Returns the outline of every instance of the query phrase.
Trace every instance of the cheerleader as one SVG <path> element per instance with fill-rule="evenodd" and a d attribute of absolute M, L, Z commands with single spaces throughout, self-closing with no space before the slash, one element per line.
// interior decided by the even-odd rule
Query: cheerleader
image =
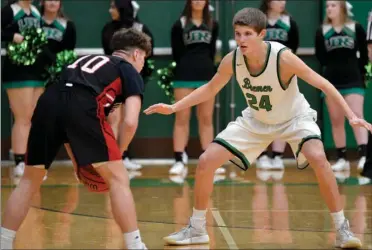
<path fill-rule="evenodd" d="M 76 32 L 75 25 L 72 21 L 67 19 L 64 14 L 62 10 L 62 4 L 61 0 L 42 0 L 41 3 L 42 27 L 47 36 L 48 40 L 48 46 L 46 50 L 49 56 L 50 61 L 53 62 L 56 58 L 56 54 L 62 51 L 67 50 L 74 50 L 76 45 Z M 51 62 L 44 62 L 45 64 Z"/>
<path fill-rule="evenodd" d="M 362 172 L 361 175 L 369 178 L 372 179 L 372 133 L 369 133 L 369 136 L 367 148 L 367 152 L 366 161 Z M 368 54 L 370 63 L 372 63 L 372 9 L 369 14 L 368 20 L 367 31 L 367 32 Z"/>
<path fill-rule="evenodd" d="M 315 48 L 317 57 L 324 70 L 324 76 L 337 88 L 353 111 L 358 117 L 363 118 L 363 111 L 365 88 L 364 79 L 365 71 L 364 66 L 368 63 L 368 58 L 366 38 L 366 33 L 361 25 L 351 19 L 348 15 L 347 3 L 344 1 L 326 1 L 326 16 L 323 25 L 317 30 L 316 37 Z M 337 150 L 337 162 L 331 167 L 335 171 L 350 170 L 350 165 L 346 153 L 346 140 L 344 122 L 344 115 L 340 111 L 338 105 L 325 97 L 332 126 L 333 137 Z M 358 170 L 361 170 L 366 160 L 366 147 L 368 139 L 367 129 L 361 127 L 353 129 L 358 146 L 359 159 L 358 166 Z"/>
<path fill-rule="evenodd" d="M 263 0 L 260 7 L 260 10 L 267 15 L 268 24 L 267 25 L 267 31 L 265 39 L 267 41 L 274 41 L 279 42 L 291 49 L 295 54 L 299 46 L 299 36 L 298 27 L 296 23 L 289 14 L 286 10 L 286 1 L 270 0 Z M 267 151 L 263 152 L 258 158 L 256 164 L 258 168 L 269 170 L 270 169 L 284 169 L 284 165 L 282 159 L 286 144 L 286 142 L 279 140 L 275 140 L 272 144 L 272 157 L 270 158 Z"/>
<path fill-rule="evenodd" d="M 177 63 L 175 71 L 174 88 L 175 101 L 180 100 L 197 88 L 208 82 L 213 76 L 215 72 L 214 60 L 216 49 L 216 43 L 218 36 L 218 23 L 210 17 L 209 5 L 209 1 L 191 0 L 187 0 L 181 18 L 174 23 L 171 32 L 171 43 L 173 60 Z M 170 174 L 174 174 L 186 176 L 187 172 L 186 163 L 183 158 L 189 135 L 189 125 L 191 113 L 191 108 L 176 112 L 173 136 L 173 142 L 175 163 L 170 170 Z M 199 133 L 202 149 L 205 150 L 208 144 L 212 142 L 214 136 L 213 121 L 214 98 L 197 106 L 197 116 L 199 129 Z M 215 173 L 225 173 L 225 168 L 219 168 Z"/>
<path fill-rule="evenodd" d="M 9 57 L 5 56 L 2 72 L 2 85 L 8 96 L 10 106 L 14 119 L 11 135 L 11 147 L 14 155 L 15 165 L 13 172 L 15 176 L 22 176 L 24 172 L 24 162 L 26 149 L 33 111 L 39 97 L 42 93 L 44 88 L 44 82 L 42 77 L 42 73 L 36 65 L 27 66 L 17 65 L 12 62 Z M 1 39 L 7 44 L 11 42 L 20 43 L 25 39 L 20 33 L 26 29 L 34 27 L 41 28 L 41 19 L 40 14 L 36 7 L 31 4 L 32 0 L 20 0 L 18 1 L 12 1 L 3 7 L 1 11 Z"/>
<path fill-rule="evenodd" d="M 134 28 L 145 33 L 151 38 L 152 48 L 154 47 L 154 41 L 153 36 L 148 27 L 144 24 L 139 21 L 137 14 L 138 14 L 139 6 L 135 1 L 127 0 L 115 0 L 111 2 L 110 8 L 109 10 L 112 20 L 105 25 L 102 31 L 101 38 L 102 46 L 106 55 L 111 55 L 113 51 L 110 45 L 111 39 L 114 33 L 121 28 Z M 124 107 L 122 106 L 114 111 L 109 115 L 108 120 L 113 130 L 115 137 L 119 139 L 119 145 L 121 140 L 124 140 L 125 136 L 125 131 L 122 129 L 120 129 L 121 123 L 121 116 L 124 111 Z M 142 166 L 133 162 L 130 158 L 129 154 L 128 149 L 120 148 L 123 152 L 122 158 L 127 169 L 132 170 L 138 170 L 142 168 Z M 151 55 L 147 58 L 143 69 L 141 72 L 142 78 L 143 76 L 145 82 L 149 75 L 148 60 L 152 56 L 152 52 Z"/>

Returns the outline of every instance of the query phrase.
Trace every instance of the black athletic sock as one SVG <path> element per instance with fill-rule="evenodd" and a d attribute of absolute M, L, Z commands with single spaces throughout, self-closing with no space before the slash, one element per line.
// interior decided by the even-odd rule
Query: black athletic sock
<path fill-rule="evenodd" d="M 283 153 L 281 152 L 273 151 L 272 153 L 272 157 L 273 159 L 277 156 L 281 158 L 283 157 Z"/>
<path fill-rule="evenodd" d="M 266 155 L 267 157 L 268 155 L 268 151 L 266 151 L 268 150 L 264 151 L 259 155 L 257 159 L 261 158 L 261 157 Z"/>
<path fill-rule="evenodd" d="M 20 162 L 24 162 L 25 160 L 25 154 L 14 154 L 14 159 L 16 167 Z"/>
<path fill-rule="evenodd" d="M 176 162 L 182 162 L 182 158 L 183 152 L 174 152 L 174 157 Z"/>
<path fill-rule="evenodd" d="M 367 155 L 367 146 L 366 144 L 363 144 L 359 145 L 357 149 L 359 157 L 362 157 Z"/>
<path fill-rule="evenodd" d="M 341 158 L 346 160 L 346 154 L 347 150 L 346 147 L 342 147 L 344 148 L 337 148 L 337 159 L 341 159 Z"/>
<path fill-rule="evenodd" d="M 125 158 L 129 158 L 128 151 L 124 151 L 122 155 L 122 159 L 124 160 Z"/>

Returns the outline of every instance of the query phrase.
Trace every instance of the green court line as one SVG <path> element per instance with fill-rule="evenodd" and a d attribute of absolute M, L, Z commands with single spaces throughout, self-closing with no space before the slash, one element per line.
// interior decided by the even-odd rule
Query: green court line
<path fill-rule="evenodd" d="M 276 184 L 280 184 L 286 186 L 318 186 L 318 183 L 314 182 L 315 183 L 303 183 L 269 182 L 259 182 L 261 181 L 253 182 L 242 182 L 231 180 L 221 180 L 223 181 L 216 182 L 213 186 L 248 186 L 263 185 L 272 186 Z M 165 179 L 133 179 L 129 182 L 131 187 L 180 187 L 185 184 L 178 184 L 164 178 Z M 359 186 L 358 178 L 354 177 L 350 177 L 343 182 L 337 182 L 341 186 Z M 45 188 L 56 188 L 76 186 L 78 187 L 82 187 L 84 186 L 81 184 L 44 184 L 40 187 Z M 190 186 L 194 186 L 195 178 L 186 178 L 185 180 Z M 6 184 L 0 186 L 3 188 L 13 188 L 17 186 L 14 184 Z M 364 186 L 370 186 L 372 185 L 371 181 L 369 184 L 365 184 Z"/>

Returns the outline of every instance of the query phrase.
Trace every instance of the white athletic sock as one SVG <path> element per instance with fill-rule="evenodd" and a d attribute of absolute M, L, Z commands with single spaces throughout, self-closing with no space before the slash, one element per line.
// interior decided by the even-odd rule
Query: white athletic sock
<path fill-rule="evenodd" d="M 129 233 L 124 233 L 124 239 L 128 250 L 133 249 L 143 249 L 143 245 L 140 234 L 139 230 L 134 231 Z"/>
<path fill-rule="evenodd" d="M 336 229 L 337 230 L 341 227 L 345 220 L 344 213 L 342 209 L 341 211 L 333 213 L 331 213 L 332 218 Z"/>
<path fill-rule="evenodd" d="M 205 225 L 206 218 L 206 214 L 207 210 L 198 210 L 194 208 L 193 209 L 193 214 L 191 219 L 191 223 L 192 227 L 197 228 L 195 229 L 200 229 L 204 227 Z"/>
<path fill-rule="evenodd" d="M 3 227 L 1 227 L 1 249 L 13 249 L 13 243 L 16 233 L 16 231 L 10 230 Z"/>
<path fill-rule="evenodd" d="M 207 210 L 198 210 L 194 208 L 193 209 L 193 213 L 192 217 L 194 218 L 201 219 L 205 219 Z"/>

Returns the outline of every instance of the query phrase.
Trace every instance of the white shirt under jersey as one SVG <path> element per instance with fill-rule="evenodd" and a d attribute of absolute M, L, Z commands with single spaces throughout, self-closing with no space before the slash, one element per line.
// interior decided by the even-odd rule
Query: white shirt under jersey
<path fill-rule="evenodd" d="M 277 42 L 266 42 L 268 45 L 268 52 L 264 66 L 261 72 L 255 75 L 250 74 L 247 65 L 247 60 L 238 47 L 234 53 L 233 66 L 236 79 L 240 87 L 247 102 L 248 106 L 242 113 L 244 117 L 252 117 L 266 124 L 278 124 L 286 122 L 299 115 L 309 113 L 310 106 L 306 99 L 299 91 L 296 74 L 290 79 L 289 84 L 281 82 L 279 78 L 279 59 L 281 52 L 288 48 Z"/>

